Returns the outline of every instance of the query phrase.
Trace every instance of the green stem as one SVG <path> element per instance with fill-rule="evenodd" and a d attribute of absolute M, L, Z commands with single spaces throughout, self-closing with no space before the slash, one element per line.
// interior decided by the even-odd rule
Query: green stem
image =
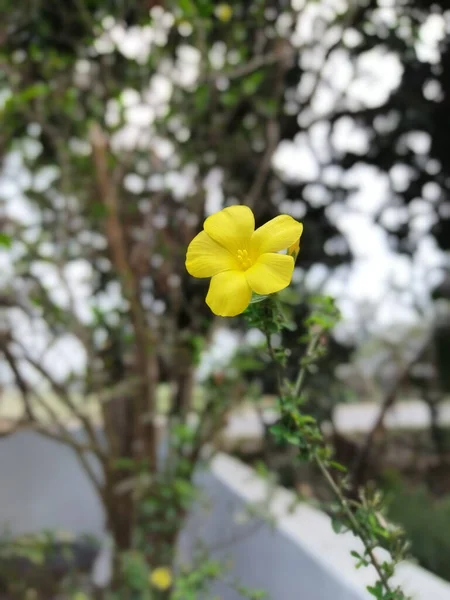
<path fill-rule="evenodd" d="M 280 363 L 275 354 L 271 339 L 271 335 L 266 329 L 264 332 L 267 346 L 270 357 L 275 366 L 276 371 L 277 383 L 278 390 L 281 398 L 282 390 L 282 372 Z"/>
<path fill-rule="evenodd" d="M 314 457 L 316 463 L 333 493 L 337 499 L 341 507 L 345 513 L 351 525 L 353 532 L 360 538 L 364 545 L 367 556 L 368 555 L 373 566 L 376 570 L 381 581 L 388 593 L 392 594 L 392 590 L 387 578 L 379 564 L 373 552 L 373 547 L 370 541 L 366 537 L 365 533 L 354 516 L 354 515 L 346 499 L 330 473 L 321 458 L 315 454 Z"/>
<path fill-rule="evenodd" d="M 377 573 L 387 593 L 392 594 L 392 590 L 390 586 L 389 581 L 378 562 L 373 552 L 373 548 L 371 542 L 367 538 L 365 533 L 356 519 L 344 495 L 328 470 L 326 465 L 317 453 L 313 453 L 314 460 L 322 474 L 329 487 L 335 496 L 340 506 L 346 515 L 353 531 L 361 540 L 364 545 L 366 553 Z M 308 344 L 304 358 L 295 383 L 293 392 L 295 399 L 299 398 L 307 373 L 307 368 L 309 361 L 314 355 L 321 338 L 322 331 L 320 330 L 313 333 Z M 271 343 L 270 334 L 266 331 L 265 333 L 270 356 L 277 366 L 277 375 L 279 383 L 279 393 L 281 398 L 282 393 L 280 369 Z"/>
<path fill-rule="evenodd" d="M 312 335 L 307 348 L 305 356 L 306 362 L 304 360 L 296 380 L 294 387 L 293 393 L 295 398 L 298 399 L 306 376 L 307 370 L 307 361 L 313 356 L 319 342 L 322 332 L 323 331 L 319 331 Z"/>

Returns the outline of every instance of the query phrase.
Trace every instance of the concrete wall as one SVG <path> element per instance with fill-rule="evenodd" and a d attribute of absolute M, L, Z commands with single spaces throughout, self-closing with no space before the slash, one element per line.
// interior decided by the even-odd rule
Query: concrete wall
<path fill-rule="evenodd" d="M 306 506 L 302 506 L 302 517 L 307 525 L 304 531 L 298 529 L 297 514 L 293 517 L 285 516 L 293 502 L 289 493 L 276 494 L 270 503 L 271 511 L 277 518 L 276 525 L 272 526 L 265 516 L 261 518 L 250 516 L 247 508 L 250 503 L 254 510 L 265 513 L 268 508 L 266 504 L 270 492 L 251 470 L 226 455 L 219 455 L 213 465 L 213 473 L 203 473 L 199 478 L 199 483 L 209 501 L 209 509 L 202 508 L 192 515 L 181 538 L 182 553 L 189 554 L 199 537 L 208 547 L 213 558 L 221 558 L 231 566 L 227 579 L 238 581 L 249 588 L 265 590 L 271 600 L 366 600 L 363 586 L 355 585 L 354 581 L 341 572 L 339 564 L 333 565 L 329 544 L 329 523 L 326 516 Z M 216 594 L 224 600 L 241 600 L 242 596 L 228 582 L 217 582 L 208 598 Z M 322 537 L 326 528 L 326 539 Z M 296 534 L 300 534 L 301 544 Z"/>
<path fill-rule="evenodd" d="M 328 516 L 308 505 L 296 503 L 294 494 L 278 486 L 272 493 L 269 485 L 245 465 L 227 455 L 216 456 L 209 473 L 199 475 L 199 484 L 211 500 L 209 512 L 204 509 L 195 511 L 187 524 L 182 541 L 182 550 L 187 554 L 193 546 L 193 541 L 199 537 L 211 548 L 212 555 L 231 561 L 230 577 L 236 577 L 245 585 L 266 590 L 272 600 L 368 600 L 373 597 L 366 590 L 366 585 L 375 583 L 376 575 L 372 568 L 355 569 L 351 550 L 362 551 L 362 543 L 350 533 L 335 535 Z M 450 584 L 415 565 L 407 563 L 398 566 L 395 581 L 414 600 L 450 600 Z M 252 519 L 242 522 L 248 506 L 265 506 L 270 495 L 270 512 L 275 518 L 275 525 L 264 524 L 264 520 Z M 213 590 L 225 600 L 240 600 L 241 596 L 233 591 L 229 585 L 218 583 Z M 379 551 L 379 558 L 383 558 L 384 551 Z"/>
<path fill-rule="evenodd" d="M 38 531 L 44 529 L 60 529 L 77 534 L 88 533 L 99 537 L 103 532 L 103 511 L 100 501 L 72 451 L 63 445 L 31 431 L 23 431 L 0 439 L 0 532 L 9 531 L 12 535 Z M 94 468 L 98 467 L 93 461 Z"/>
<path fill-rule="evenodd" d="M 270 501 L 270 509 L 277 521 L 273 527 L 260 518 L 245 518 L 246 507 L 264 504 L 269 495 L 267 484 L 255 475 L 252 469 L 224 454 L 216 456 L 209 472 L 198 473 L 198 484 L 203 492 L 201 500 L 192 514 L 180 539 L 180 560 L 187 561 L 199 539 L 210 548 L 212 555 L 230 563 L 229 579 L 236 578 L 244 585 L 266 590 L 272 600 L 365 600 L 371 598 L 365 590 L 367 584 L 374 580 L 374 574 L 368 569 L 355 570 L 349 550 L 361 548 L 359 542 L 350 534 L 334 535 L 327 515 L 304 504 L 294 506 L 293 494 L 278 487 Z M 0 528 L 16 534 L 35 531 L 45 528 L 65 530 L 76 534 L 85 533 L 101 536 L 104 532 L 102 507 L 72 452 L 59 444 L 31 432 L 21 432 L 0 440 Z M 450 585 L 414 565 L 403 565 L 398 572 L 398 579 L 415 600 L 450 600 Z M 207 595 L 208 600 L 218 593 L 223 600 L 240 600 L 240 596 L 227 583 L 217 582 L 212 593 Z M 108 570 L 107 551 L 99 562 L 97 580 L 103 580 Z"/>

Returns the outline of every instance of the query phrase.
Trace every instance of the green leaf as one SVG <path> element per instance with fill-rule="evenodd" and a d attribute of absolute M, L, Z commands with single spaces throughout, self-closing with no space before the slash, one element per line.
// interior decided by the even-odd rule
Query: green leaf
<path fill-rule="evenodd" d="M 133 459 L 125 457 L 119 457 L 121 458 L 117 458 L 114 462 L 114 467 L 119 470 L 132 470 L 136 467 L 136 463 Z"/>
<path fill-rule="evenodd" d="M 99 219 L 103 218 L 107 216 L 107 210 L 105 206 L 101 202 L 97 202 L 95 201 L 91 203 L 90 203 L 88 208 L 90 215 L 94 218 Z"/>
<path fill-rule="evenodd" d="M 214 3 L 210 0 L 197 0 L 197 6 L 196 6 L 199 16 L 203 17 L 207 17 L 211 15 L 213 10 Z"/>
<path fill-rule="evenodd" d="M 207 108 L 210 96 L 210 91 L 208 86 L 204 85 L 198 87 L 194 95 L 194 102 L 196 109 L 200 112 L 204 111 Z"/>
<path fill-rule="evenodd" d="M 373 595 L 376 599 L 381 600 L 382 600 L 386 597 L 384 595 L 382 583 L 379 581 L 373 586 L 368 586 L 367 589 L 371 595 Z"/>
<path fill-rule="evenodd" d="M 329 465 L 334 468 L 342 472 L 347 472 L 347 468 L 343 465 L 335 461 L 330 461 Z"/>
<path fill-rule="evenodd" d="M 243 91 L 247 95 L 252 95 L 256 93 L 260 85 L 265 77 L 265 73 L 261 70 L 256 72 L 245 78 L 242 84 Z"/>
<path fill-rule="evenodd" d="M 184 16 L 192 16 L 196 14 L 196 9 L 195 4 L 191 1 L 193 0 L 178 0 L 178 6 L 181 10 L 183 12 Z"/>
<path fill-rule="evenodd" d="M 8 234 L 0 232 L 0 247 L 3 247 L 7 249 L 10 249 L 12 245 L 12 238 Z"/>
<path fill-rule="evenodd" d="M 260 295 L 255 293 L 254 292 L 250 301 L 250 304 L 254 304 L 260 302 L 261 302 L 267 298 L 269 296 L 265 295 Z"/>
<path fill-rule="evenodd" d="M 338 534 L 344 529 L 344 525 L 341 522 L 341 521 L 336 518 L 332 518 L 332 520 L 331 522 L 333 531 Z"/>
<path fill-rule="evenodd" d="M 278 106 L 274 100 L 270 99 L 266 99 L 262 100 L 258 98 L 255 99 L 255 104 L 257 111 L 266 117 L 273 117 L 277 114 Z"/>
<path fill-rule="evenodd" d="M 236 105 L 239 99 L 239 96 L 235 90 L 228 90 L 221 94 L 221 100 L 224 106 L 229 107 Z"/>
<path fill-rule="evenodd" d="M 369 563 L 366 558 L 365 558 L 357 552 L 355 551 L 351 551 L 350 553 L 352 557 L 354 557 L 358 561 L 356 565 L 357 570 L 358 569 L 362 566 L 366 566 L 365 567 L 369 565 Z"/>
<path fill-rule="evenodd" d="M 284 436 L 285 430 L 283 426 L 279 423 L 272 425 L 269 429 L 273 436 L 275 437 L 276 441 L 280 441 Z"/>

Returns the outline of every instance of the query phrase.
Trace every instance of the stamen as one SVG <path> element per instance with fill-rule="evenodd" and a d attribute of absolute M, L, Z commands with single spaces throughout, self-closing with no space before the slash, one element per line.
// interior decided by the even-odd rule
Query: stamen
<path fill-rule="evenodd" d="M 248 269 L 252 264 L 252 262 L 249 256 L 248 251 L 244 249 L 245 250 L 238 250 L 237 253 L 237 257 L 240 264 L 243 269 Z"/>

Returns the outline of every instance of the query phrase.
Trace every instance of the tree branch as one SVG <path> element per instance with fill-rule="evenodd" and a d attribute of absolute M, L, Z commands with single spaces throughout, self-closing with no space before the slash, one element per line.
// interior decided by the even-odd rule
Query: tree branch
<path fill-rule="evenodd" d="M 371 449 L 377 434 L 383 427 L 385 418 L 388 412 L 395 402 L 402 385 L 405 383 L 414 364 L 421 359 L 429 346 L 430 341 L 428 337 L 415 354 L 403 367 L 382 402 L 378 416 L 371 430 L 367 435 L 363 445 L 354 460 L 349 473 L 349 480 L 351 483 L 353 493 L 356 493 L 363 476 L 371 453 Z"/>
<path fill-rule="evenodd" d="M 22 344 L 15 339 L 14 342 L 21 350 L 23 359 L 31 365 L 38 373 L 44 377 L 60 400 L 65 405 L 84 427 L 87 436 L 93 446 L 97 448 L 98 440 L 94 427 L 88 416 L 87 416 L 78 408 L 65 387 L 56 380 L 41 363 L 29 355 Z M 47 412 L 49 409 L 47 406 Z"/>
<path fill-rule="evenodd" d="M 88 453 L 97 458 L 104 467 L 105 465 L 105 456 L 98 442 L 87 444 L 76 440 L 74 434 L 65 427 L 56 414 L 56 413 L 41 396 L 34 391 L 32 393 L 29 385 L 23 376 L 17 364 L 17 360 L 5 344 L 2 350 L 8 363 L 13 371 L 17 385 L 20 390 L 26 406 L 31 406 L 32 396 L 46 412 L 55 428 L 48 427 L 38 421 L 36 414 L 32 411 L 27 411 L 26 418 L 17 420 L 10 423 L 6 431 L 1 433 L 0 437 L 5 437 L 24 430 L 33 430 L 44 436 L 69 446 L 76 454 L 84 470 L 100 497 L 103 498 L 104 494 L 102 483 L 97 477 L 86 455 Z"/>
<path fill-rule="evenodd" d="M 24 405 L 25 413 L 27 419 L 34 420 L 34 410 L 33 412 L 30 396 L 30 391 L 26 381 L 23 377 L 16 363 L 16 359 L 10 351 L 5 341 L 2 349 L 3 353 L 7 362 L 13 373 L 16 381 L 17 386 L 20 390 Z"/>
<path fill-rule="evenodd" d="M 149 413 L 154 416 L 156 412 L 156 393 L 157 365 L 155 351 L 155 340 L 147 324 L 145 313 L 140 300 L 138 283 L 130 266 L 127 256 L 125 238 L 119 214 L 119 202 L 116 191 L 108 172 L 107 159 L 107 153 L 108 143 L 107 138 L 98 124 L 91 126 L 90 137 L 93 153 L 97 185 L 101 199 L 107 211 L 105 222 L 106 233 L 113 262 L 117 270 L 124 294 L 130 305 L 130 312 L 136 346 L 136 361 L 139 374 L 142 379 L 141 394 L 136 395 L 132 417 L 137 439 L 141 438 L 144 445 L 146 454 L 151 466 L 156 466 L 156 446 L 157 440 L 153 419 L 146 420 L 144 424 L 139 416 Z"/>
<path fill-rule="evenodd" d="M 253 209 L 258 198 L 260 196 L 271 169 L 272 159 L 280 140 L 280 126 L 277 114 L 268 119 L 266 127 L 266 148 L 255 177 L 250 189 L 245 198 L 245 204 Z M 294 49 L 285 41 L 274 53 L 277 58 L 278 69 L 275 74 L 274 91 L 274 99 L 279 101 L 283 98 L 285 87 L 284 82 L 284 78 L 292 58 L 295 54 Z"/>

